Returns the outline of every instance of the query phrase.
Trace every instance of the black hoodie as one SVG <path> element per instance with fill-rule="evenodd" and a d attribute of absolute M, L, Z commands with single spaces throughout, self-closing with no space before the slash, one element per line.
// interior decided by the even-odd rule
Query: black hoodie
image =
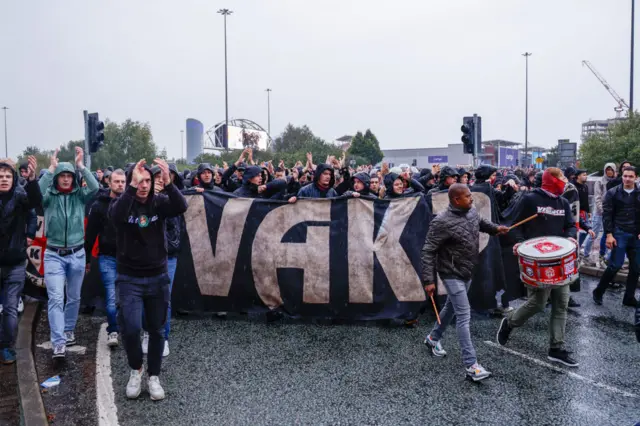
<path fill-rule="evenodd" d="M 179 216 L 187 210 L 187 204 L 185 199 L 174 184 L 170 184 L 164 187 L 164 193 L 154 194 L 154 178 L 149 167 L 144 167 L 151 175 L 151 183 L 150 190 L 147 200 L 143 203 L 136 199 L 137 188 L 130 186 L 131 174 L 127 177 L 128 185 L 124 193 L 109 206 L 109 219 L 113 221 L 117 231 L 117 273 L 135 277 L 154 277 L 167 272 L 167 243 L 165 233 L 165 222 L 167 218 Z"/>
<path fill-rule="evenodd" d="M 262 193 L 258 192 L 259 185 L 254 184 L 249 181 L 251 179 L 262 174 L 262 169 L 257 166 L 250 166 L 245 171 L 243 177 L 243 182 L 242 186 L 234 191 L 233 194 L 239 197 L 250 198 L 275 198 L 279 196 L 282 198 L 287 187 L 287 183 L 286 180 L 276 180 L 265 184 L 266 188 Z M 263 177 L 263 183 L 264 181 L 264 175 Z"/>
<path fill-rule="evenodd" d="M 324 163 L 322 163 L 317 165 L 314 175 L 314 179 L 313 183 L 306 185 L 299 190 L 297 197 L 302 198 L 333 198 L 338 197 L 338 194 L 334 188 L 335 180 L 334 171 L 332 167 Z M 321 175 L 326 170 L 331 170 L 331 179 L 329 185 L 326 190 L 321 189 L 317 184 L 318 181 Z"/>
<path fill-rule="evenodd" d="M 37 181 L 31 181 L 26 183 L 24 187 L 18 185 L 18 175 L 11 163 L 0 162 L 0 165 L 7 167 L 13 172 L 13 184 L 11 189 L 6 193 L 0 195 L 0 266 L 13 266 L 25 261 L 27 257 L 26 248 L 26 223 L 31 210 L 39 206 L 42 201 L 42 196 Z"/>
<path fill-rule="evenodd" d="M 110 197 L 110 191 L 100 191 L 96 200 L 91 204 L 85 235 L 85 241 L 86 263 L 90 263 L 92 250 L 96 237 L 98 238 L 99 249 L 100 255 L 115 257 L 117 253 L 116 248 L 116 242 L 117 232 L 114 222 L 107 219 L 110 205 L 115 199 Z"/>

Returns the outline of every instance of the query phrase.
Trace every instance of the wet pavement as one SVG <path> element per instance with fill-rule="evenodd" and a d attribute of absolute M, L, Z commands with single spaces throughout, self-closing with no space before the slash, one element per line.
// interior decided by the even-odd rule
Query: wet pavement
<path fill-rule="evenodd" d="M 472 319 L 472 335 L 480 363 L 493 372 L 493 377 L 478 384 L 465 380 L 454 327 L 448 331 L 442 343 L 450 354 L 444 358 L 434 358 L 421 342 L 433 319 L 429 312 L 416 330 L 365 323 L 333 325 L 294 321 L 284 321 L 268 324 L 241 318 L 174 318 L 172 323 L 171 354 L 164 363 L 161 379 L 167 394 L 167 400 L 154 403 L 149 400 L 145 382 L 142 395 L 135 401 L 127 400 L 124 393 L 129 371 L 123 349 L 112 352 L 113 384 L 120 425 L 161 424 L 165 425 L 288 424 L 439 424 L 633 425 L 640 420 L 640 345 L 636 342 L 632 324 L 633 309 L 621 306 L 621 293 L 606 293 L 604 306 L 595 306 L 590 300 L 590 290 L 597 283 L 587 277 L 583 282 L 583 292 L 573 296 L 584 306 L 570 311 L 567 326 L 567 346 L 581 363 L 578 369 L 551 366 L 547 360 L 549 310 L 532 318 L 525 326 L 514 331 L 505 351 L 493 344 L 499 320 L 475 314 Z"/>
<path fill-rule="evenodd" d="M 87 351 L 83 354 L 68 352 L 64 360 L 52 360 L 52 349 L 44 349 L 38 346 L 49 341 L 49 325 L 47 317 L 46 302 L 39 317 L 34 338 L 35 346 L 35 359 L 38 378 L 40 383 L 51 377 L 59 375 L 62 381 L 59 386 L 46 390 L 41 390 L 44 406 L 51 424 L 89 426 L 98 424 L 98 420 L 96 404 L 96 370 L 95 366 L 96 356 L 96 343 L 100 326 L 104 321 L 104 317 L 79 315 L 76 332 L 77 347 L 85 347 Z"/>
<path fill-rule="evenodd" d="M 4 365 L 0 364 L 0 425 L 15 425 L 20 423 L 20 404 L 16 363 L 9 365 Z"/>

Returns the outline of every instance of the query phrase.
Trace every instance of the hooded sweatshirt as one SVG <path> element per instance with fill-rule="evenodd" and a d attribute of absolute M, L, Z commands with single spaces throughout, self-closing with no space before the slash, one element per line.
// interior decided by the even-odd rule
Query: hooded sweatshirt
<path fill-rule="evenodd" d="M 536 218 L 511 230 L 517 243 L 533 238 L 544 236 L 555 236 L 567 238 L 575 238 L 577 234 L 576 224 L 568 201 L 561 196 L 565 184 L 548 172 L 544 172 L 542 188 L 533 190 L 523 195 L 520 201 L 515 207 L 513 223 L 519 222 L 533 215 L 538 214 Z"/>
<path fill-rule="evenodd" d="M 47 245 L 56 248 L 74 248 L 84 244 L 84 228 L 85 206 L 92 201 L 99 188 L 99 184 L 87 167 L 82 170 L 81 175 L 87 183 L 87 187 L 80 187 L 77 182 L 76 170 L 73 165 L 67 162 L 60 162 L 53 174 L 46 169 L 39 182 L 40 190 L 43 196 L 42 204 L 44 209 L 45 229 L 47 240 Z M 71 190 L 67 192 L 58 191 L 57 184 L 58 176 L 64 172 L 70 173 L 74 176 Z"/>
<path fill-rule="evenodd" d="M 108 219 L 108 213 L 110 205 L 115 199 L 110 197 L 110 192 L 103 191 L 99 193 L 96 199 L 91 206 L 86 229 L 85 250 L 87 254 L 91 253 L 96 238 L 98 238 L 99 249 L 100 255 L 116 257 L 116 237 L 117 233 L 114 223 Z M 90 263 L 92 256 L 86 255 L 86 263 Z"/>
<path fill-rule="evenodd" d="M 338 197 L 338 194 L 333 187 L 335 183 L 335 177 L 333 168 L 327 164 L 322 163 L 317 165 L 316 169 L 314 173 L 314 178 L 313 182 L 301 188 L 298 193 L 297 198 L 333 198 Z M 331 170 L 331 179 L 328 186 L 325 188 L 319 186 L 318 182 L 321 175 L 326 170 Z"/>
<path fill-rule="evenodd" d="M 151 175 L 151 183 L 150 192 L 145 202 L 141 202 L 136 199 L 137 188 L 130 185 L 131 173 L 127 180 L 128 185 L 124 193 L 109 206 L 109 218 L 116 226 L 117 268 L 117 273 L 135 277 L 154 277 L 167 272 L 167 258 L 168 254 L 165 227 L 166 219 L 182 215 L 187 209 L 187 204 L 185 199 L 174 184 L 165 185 L 163 193 L 154 194 L 154 178 L 149 167 L 144 167 Z"/>
<path fill-rule="evenodd" d="M 616 166 L 615 163 L 606 163 L 603 170 L 603 176 L 599 180 L 595 182 L 594 187 L 594 197 L 595 215 L 602 216 L 603 212 L 603 205 L 604 197 L 607 191 L 607 185 L 615 179 Z M 610 168 L 614 173 L 614 177 L 607 177 L 606 171 Z"/>
<path fill-rule="evenodd" d="M 250 180 L 262 174 L 262 168 L 257 166 L 249 166 L 244 172 L 243 177 L 242 186 L 234 191 L 233 194 L 239 197 L 250 198 L 273 198 L 278 197 L 282 198 L 287 188 L 287 180 L 275 180 L 266 184 L 266 189 L 261 193 L 258 192 L 259 185 L 250 182 Z"/>
<path fill-rule="evenodd" d="M 27 182 L 23 187 L 18 184 L 18 175 L 11 160 L 0 160 L 0 166 L 6 167 L 10 169 L 13 175 L 13 181 L 11 189 L 6 193 L 0 195 L 0 266 L 13 266 L 23 262 L 27 258 L 26 245 L 26 235 L 25 230 L 27 221 L 33 209 L 40 205 L 42 198 L 40 190 L 36 181 Z"/>

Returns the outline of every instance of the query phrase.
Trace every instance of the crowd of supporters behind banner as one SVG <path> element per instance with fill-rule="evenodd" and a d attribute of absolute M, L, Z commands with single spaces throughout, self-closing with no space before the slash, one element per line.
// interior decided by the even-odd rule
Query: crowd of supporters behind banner
<path fill-rule="evenodd" d="M 429 204 L 433 194 L 447 190 L 454 182 L 471 186 L 477 183 L 490 183 L 499 217 L 515 205 L 523 194 L 541 186 L 543 172 L 532 168 L 500 169 L 483 164 L 474 170 L 436 164 L 420 169 L 406 165 L 390 168 L 387 164 L 352 166 L 345 162 L 345 156 L 318 159 L 308 152 L 305 161 L 255 164 L 251 148 L 245 149 L 234 164 L 199 164 L 195 170 L 179 171 L 176 166 L 157 159 L 153 168 L 143 163 L 116 165 L 92 172 L 85 168 L 83 150 L 77 147 L 75 164 L 57 162 L 57 152 L 52 156 L 50 169 L 37 172 L 35 157 L 18 166 L 8 159 L 0 159 L 0 249 L 2 326 L 1 345 L 3 363 L 15 362 L 14 342 L 18 311 L 25 279 L 26 248 L 35 236 L 36 208 L 44 212 L 47 247 L 44 257 L 45 282 L 48 295 L 48 313 L 54 357 L 64 357 L 66 347 L 75 344 L 75 326 L 80 306 L 80 296 L 84 273 L 90 269 L 92 251 L 97 244 L 99 270 L 104 288 L 108 323 L 108 345 L 118 345 L 122 322 L 122 300 L 117 301 L 116 284 L 125 275 L 139 287 L 129 290 L 143 301 L 146 320 L 164 326 L 162 334 L 143 333 L 142 352 L 169 354 L 170 318 L 170 296 L 184 224 L 182 214 L 187 207 L 180 193 L 185 190 L 224 192 L 247 198 L 267 198 L 295 203 L 298 199 L 348 197 L 389 200 L 424 194 Z M 583 232 L 580 241 L 586 261 L 594 265 L 609 263 L 605 232 L 600 239 L 598 233 L 607 229 L 604 211 L 611 190 L 622 184 L 622 171 L 629 163 L 624 161 L 619 168 L 611 162 L 605 165 L 603 176 L 595 182 L 591 204 L 586 171 L 570 167 L 563 171 L 576 193 L 580 206 L 575 218 Z M 161 223 L 167 251 L 160 260 L 152 253 L 123 253 L 121 245 L 127 243 L 129 236 L 120 222 L 136 224 L 150 241 L 157 238 L 154 221 Z M 155 305 L 135 293 L 148 284 L 145 277 L 161 275 L 166 270 L 169 295 L 160 295 L 162 303 Z M 152 207 L 139 196 L 146 191 L 156 199 Z M 149 363 L 155 374 L 159 373 L 159 362 Z M 590 254 L 595 240 L 598 246 L 595 258 Z M 137 217 L 127 216 L 127 208 L 136 210 Z M 138 333 L 141 324 L 126 324 Z M 615 272 L 625 265 L 617 258 Z M 133 345 L 130 334 L 122 338 L 131 340 L 125 347 Z"/>

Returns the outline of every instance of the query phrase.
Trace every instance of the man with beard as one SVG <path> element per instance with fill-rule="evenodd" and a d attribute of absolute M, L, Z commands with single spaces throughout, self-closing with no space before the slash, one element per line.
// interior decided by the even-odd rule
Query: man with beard
<path fill-rule="evenodd" d="M 117 303 L 115 283 L 116 279 L 116 229 L 114 223 L 108 219 L 108 213 L 111 203 L 123 193 L 126 181 L 124 170 L 118 169 L 111 173 L 109 192 L 101 192 L 93 203 L 90 210 L 86 230 L 85 246 L 86 258 L 86 269 L 89 273 L 92 249 L 97 237 L 99 250 L 98 263 L 100 273 L 105 292 L 105 298 L 107 317 L 107 346 L 114 347 L 118 345 Z"/>
<path fill-rule="evenodd" d="M 513 247 L 514 253 L 521 242 L 534 238 L 546 236 L 556 236 L 570 239 L 577 247 L 576 234 L 576 227 L 569 203 L 562 195 L 566 184 L 566 179 L 560 169 L 551 167 L 544 171 L 542 181 L 542 188 L 525 193 L 518 204 L 518 211 L 514 213 L 513 223 L 517 223 L 536 214 L 536 218 L 513 229 L 514 238 L 519 242 Z M 550 339 L 550 348 L 548 354 L 548 359 L 571 367 L 578 367 L 578 362 L 571 358 L 568 351 L 563 349 L 569 297 L 569 285 L 555 288 L 527 288 L 528 298 L 526 302 L 503 319 L 497 334 L 497 343 L 505 346 L 512 330 L 525 324 L 528 319 L 537 313 L 543 311 L 548 301 L 551 297 L 551 316 L 549 329 Z"/>
<path fill-rule="evenodd" d="M 37 165 L 36 157 L 29 156 L 26 177 L 27 183 L 21 187 L 18 182 L 19 178 L 13 162 L 8 159 L 0 159 L 0 294 L 3 305 L 3 309 L 0 315 L 0 361 L 4 364 L 13 364 L 16 360 L 16 354 L 14 346 L 18 322 L 18 306 L 25 280 L 25 270 L 27 257 L 26 246 L 26 222 L 31 211 L 42 203 L 41 191 L 37 184 L 35 172 Z"/>
<path fill-rule="evenodd" d="M 239 197 L 250 198 L 272 198 L 276 197 L 287 190 L 287 182 L 284 180 L 278 179 L 268 183 L 267 185 L 263 184 L 264 177 L 262 172 L 262 168 L 258 166 L 248 166 L 244 172 L 243 177 L 242 186 L 233 192 L 233 194 Z"/>
<path fill-rule="evenodd" d="M 335 183 L 334 170 L 330 165 L 323 163 L 317 165 L 314 175 L 313 182 L 301 188 L 297 194 L 297 198 L 334 198 L 339 196 L 333 187 Z M 296 196 L 289 200 L 295 202 Z"/>
<path fill-rule="evenodd" d="M 603 211 L 603 203 L 607 190 L 607 184 L 616 178 L 616 167 L 615 163 L 606 163 L 603 172 L 603 176 L 594 183 L 594 213 L 592 217 L 592 229 L 596 235 L 603 231 L 603 225 L 602 221 Z M 606 253 L 606 236 L 604 232 L 600 240 L 599 255 L 599 260 L 600 266 L 605 264 L 604 257 Z M 585 258 L 589 259 L 591 252 L 594 239 L 589 234 L 584 243 L 584 254 Z"/>
<path fill-rule="evenodd" d="M 436 323 L 433 329 L 425 339 L 425 344 L 430 346 L 434 355 L 440 357 L 445 356 L 446 352 L 440 342 L 449 323 L 456 317 L 456 327 L 466 375 L 476 382 L 489 377 L 491 373 L 478 364 L 469 329 L 471 314 L 467 293 L 469 289 L 474 268 L 479 258 L 479 233 L 484 232 L 493 235 L 503 234 L 509 231 L 507 227 L 497 225 L 483 219 L 473 207 L 472 193 L 465 184 L 454 184 L 448 189 L 449 203 L 448 209 L 442 212 L 431 221 L 428 234 L 422 252 L 422 281 L 428 294 L 433 295 L 436 288 L 436 272 L 440 276 L 447 291 L 447 300 L 440 314 L 441 324 Z"/>
<path fill-rule="evenodd" d="M 603 204 L 603 222 L 607 248 L 612 250 L 608 267 L 603 274 L 597 287 L 593 292 L 593 300 L 598 306 L 603 303 L 603 296 L 607 287 L 611 283 L 623 264 L 626 255 L 629 260 L 629 269 L 624 297 L 622 302 L 624 306 L 635 307 L 638 303 L 635 296 L 639 274 L 638 256 L 640 232 L 640 190 L 636 187 L 637 172 L 634 167 L 627 167 L 623 170 L 622 179 L 623 183 L 607 191 Z"/>
<path fill-rule="evenodd" d="M 187 209 L 187 203 L 177 187 L 173 184 L 168 164 L 164 160 L 156 158 L 155 162 L 160 169 L 165 194 L 154 194 L 154 178 L 144 159 L 140 160 L 131 171 L 129 185 L 122 195 L 111 204 L 109 211 L 109 219 L 114 222 L 117 232 L 117 271 L 116 286 L 120 299 L 119 321 L 123 342 L 131 372 L 126 391 L 127 398 L 134 399 L 139 396 L 144 368 L 140 337 L 143 311 L 149 333 L 148 368 L 148 388 L 152 400 L 164 400 L 165 394 L 159 380 L 164 342 L 164 328 L 169 302 L 170 279 L 167 272 L 167 244 L 165 232 L 166 219 L 182 215 Z"/>
<path fill-rule="evenodd" d="M 58 161 L 58 149 L 50 159 L 50 168 L 44 172 L 39 182 L 40 190 L 43 195 L 43 204 L 47 245 L 44 258 L 45 283 L 48 295 L 48 315 L 51 341 L 53 348 L 53 358 L 64 358 L 66 353 L 66 346 L 76 345 L 75 331 L 80 305 L 81 290 L 86 266 L 86 258 L 84 248 L 84 229 L 85 207 L 93 199 L 99 188 L 99 184 L 88 169 L 84 165 L 84 154 L 82 148 L 76 147 L 75 169 L 72 164 Z M 86 187 L 81 187 L 78 182 L 76 169 L 78 170 L 86 183 Z"/>

